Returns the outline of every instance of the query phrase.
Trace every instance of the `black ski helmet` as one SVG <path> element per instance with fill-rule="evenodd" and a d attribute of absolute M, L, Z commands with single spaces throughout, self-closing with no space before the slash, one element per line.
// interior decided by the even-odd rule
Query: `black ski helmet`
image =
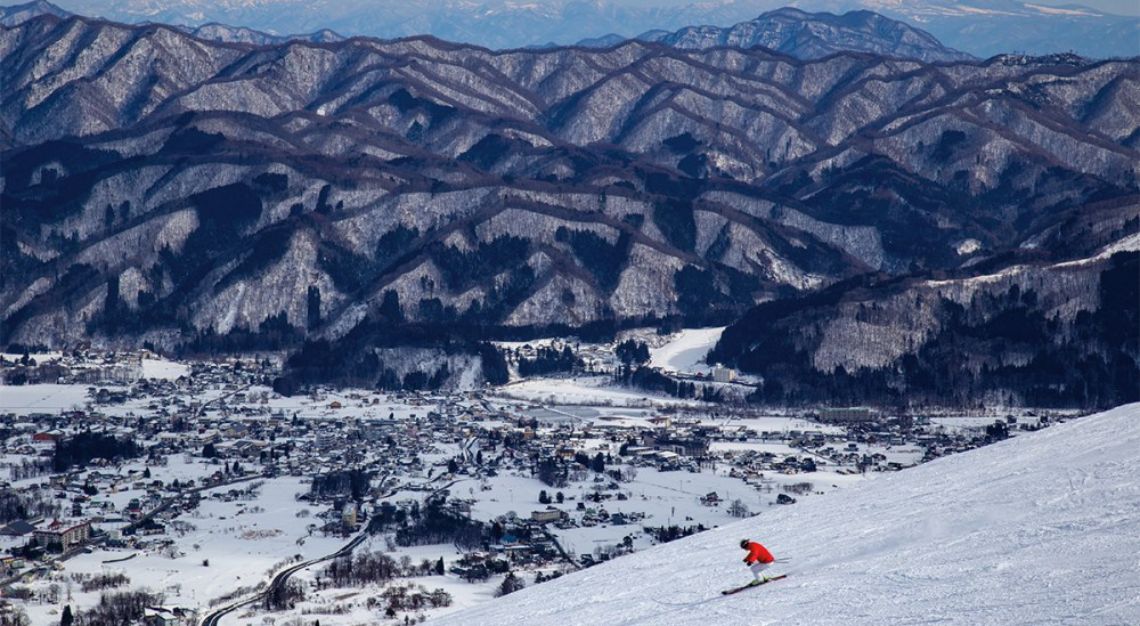
<path fill-rule="evenodd" d="M 751 540 L 747 539 L 743 539 L 740 543 L 740 547 L 743 548 L 747 548 Z"/>

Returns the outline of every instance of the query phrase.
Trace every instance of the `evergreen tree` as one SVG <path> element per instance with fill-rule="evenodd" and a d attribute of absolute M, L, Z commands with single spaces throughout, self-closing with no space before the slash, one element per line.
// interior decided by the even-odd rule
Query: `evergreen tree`
<path fill-rule="evenodd" d="M 605 468 L 605 461 L 603 456 L 599 451 L 592 460 L 591 465 L 591 469 L 596 472 L 600 473 L 604 472 Z"/>
<path fill-rule="evenodd" d="M 646 344 L 630 339 L 618 345 L 615 349 L 615 354 L 624 365 L 636 364 L 641 364 L 649 361 L 650 356 L 648 348 Z"/>
<path fill-rule="evenodd" d="M 307 328 L 311 330 L 317 327 L 321 321 L 321 296 L 319 288 L 315 286 L 309 286 L 307 292 Z"/>
<path fill-rule="evenodd" d="M 508 572 L 503 582 L 500 586 L 498 592 L 497 596 L 504 596 L 524 588 L 525 584 L 523 580 L 518 577 L 512 572 Z"/>
<path fill-rule="evenodd" d="M 539 462 L 536 469 L 538 479 L 549 486 L 556 487 L 562 487 L 566 485 L 567 473 L 566 468 L 561 465 L 556 459 L 548 457 Z"/>

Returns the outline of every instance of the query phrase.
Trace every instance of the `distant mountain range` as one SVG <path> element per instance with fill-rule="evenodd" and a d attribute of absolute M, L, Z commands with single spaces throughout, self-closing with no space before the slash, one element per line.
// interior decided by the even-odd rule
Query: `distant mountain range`
<path fill-rule="evenodd" d="M 342 41 L 344 37 L 328 29 L 324 29 L 311 33 L 287 35 L 274 35 L 248 28 L 231 26 L 215 23 L 210 23 L 194 27 L 179 27 L 186 32 L 199 38 L 226 43 L 246 43 L 258 45 L 267 45 L 283 43 L 290 41 L 305 41 L 315 43 L 328 43 Z"/>
<path fill-rule="evenodd" d="M 125 22 L 158 22 L 195 27 L 210 23 L 231 24 L 274 34 L 318 32 L 326 28 L 346 36 L 361 35 L 394 38 L 424 34 L 499 49 L 553 44 L 568 44 L 612 33 L 629 39 L 649 30 L 671 32 L 697 25 L 732 26 L 789 4 L 781 0 L 716 0 L 701 2 L 682 0 L 630 3 L 619 0 L 544 0 L 540 2 L 445 0 L 402 2 L 395 0 L 214 0 L 58 0 L 68 11 Z M 983 58 L 1002 53 L 1042 54 L 1070 52 L 1096 58 L 1137 56 L 1138 17 L 1111 15 L 1077 5 L 1051 7 L 1018 0 L 974 0 L 965 5 L 937 0 L 800 0 L 791 4 L 802 11 L 840 13 L 869 10 L 927 31 L 949 47 Z"/>
<path fill-rule="evenodd" d="M 0 30 L 0 166 L 0 344 L 62 346 L 78 341 L 206 352 L 301 347 L 314 375 L 343 376 L 365 386 L 404 375 L 375 349 L 411 344 L 447 354 L 470 353 L 478 339 L 572 333 L 606 335 L 622 325 L 727 323 L 739 319 L 740 346 L 717 354 L 747 370 L 759 368 L 748 351 L 775 329 L 791 342 L 777 360 L 795 371 L 820 352 L 828 324 L 855 329 L 840 341 L 828 338 L 816 376 L 839 376 L 836 364 L 895 368 L 946 327 L 961 337 L 1016 306 L 1060 342 L 1092 333 L 1075 358 L 1112 359 L 1113 366 L 1088 366 L 1100 387 L 1062 401 L 1099 403 L 1136 353 L 1110 332 L 1124 319 L 1092 292 L 1098 284 L 1124 285 L 1131 266 L 1104 253 L 1136 249 L 1140 209 L 1140 60 L 1091 61 L 1070 54 L 929 64 L 864 52 L 843 52 L 803 61 L 761 48 L 682 49 L 639 40 L 604 49 L 562 48 L 499 52 L 422 37 L 399 40 L 289 41 L 267 45 L 205 41 L 179 29 L 44 14 Z M 881 360 L 864 360 L 859 324 L 897 326 L 908 340 Z M 985 369 L 1034 358 L 1017 339 L 984 335 L 996 355 Z M 1016 299 L 1008 282 L 978 290 L 976 307 L 963 285 L 983 285 L 1021 265 Z M 460 359 L 418 377 L 440 382 L 472 361 Z M 937 294 L 953 288 L 965 318 Z"/>
<path fill-rule="evenodd" d="M 816 59 L 840 52 L 864 52 L 892 57 L 916 59 L 928 62 L 959 61 L 972 59 L 970 55 L 946 47 L 930 34 L 902 23 L 868 11 L 854 11 L 841 15 L 826 13 L 808 13 L 794 8 L 786 8 L 766 13 L 755 19 L 724 28 L 713 26 L 690 26 L 674 32 L 650 31 L 635 38 L 642 41 L 653 41 L 684 49 L 703 49 L 721 46 L 749 48 L 759 46 L 802 59 Z M 600 39 L 586 40 L 578 44 L 589 46 L 609 46 L 621 40 L 617 35 Z"/>
<path fill-rule="evenodd" d="M 58 17 L 68 17 L 72 13 L 44 0 L 33 0 L 35 1 L 14 5 L 0 7 L 0 25 L 12 27 L 21 24 L 30 19 L 43 15 L 54 15 Z"/>
<path fill-rule="evenodd" d="M 944 46 L 928 33 L 868 11 L 855 11 L 841 15 L 826 13 L 807 13 L 791 7 L 763 14 L 755 19 L 725 28 L 710 26 L 687 27 L 674 32 L 650 31 L 633 38 L 640 41 L 656 42 L 682 49 L 700 49 L 725 46 L 748 48 L 760 46 L 802 59 L 815 59 L 839 52 L 861 52 L 933 62 L 970 60 L 972 56 Z M 245 27 L 210 23 L 194 27 L 174 26 L 196 37 L 218 42 L 269 45 L 288 41 L 331 42 L 342 41 L 344 37 L 328 29 L 302 35 L 275 35 Z M 44 0 L 0 9 L 0 25 L 15 26 L 37 15 L 47 14 L 65 17 L 71 14 Z M 587 47 L 608 47 L 620 44 L 628 39 L 617 35 L 581 40 L 577 45 Z"/>
<path fill-rule="evenodd" d="M 226 43 L 245 43 L 257 45 L 267 45 L 295 41 L 307 41 L 316 43 L 342 41 L 344 37 L 328 29 L 322 29 L 308 34 L 278 35 L 242 26 L 233 26 L 212 22 L 195 26 L 190 26 L 183 24 L 172 24 L 171 26 L 201 39 Z M 35 0 L 23 4 L 0 7 L 0 25 L 13 27 L 40 15 L 53 15 L 59 17 L 68 17 L 74 14 L 46 0 Z"/>

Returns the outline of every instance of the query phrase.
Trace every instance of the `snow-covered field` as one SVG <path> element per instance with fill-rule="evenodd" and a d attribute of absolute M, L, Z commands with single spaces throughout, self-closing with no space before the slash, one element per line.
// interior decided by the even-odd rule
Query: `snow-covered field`
<path fill-rule="evenodd" d="M 186 376 L 190 374 L 190 367 L 184 363 L 180 363 L 163 359 L 154 359 L 144 358 L 141 362 L 141 374 L 143 378 L 156 379 L 175 380 L 182 376 Z"/>
<path fill-rule="evenodd" d="M 314 517 L 297 515 L 303 508 L 294 499 L 295 494 L 308 491 L 307 479 L 285 477 L 264 481 L 255 498 L 221 501 L 209 497 L 210 493 L 248 487 L 250 482 L 225 486 L 203 493 L 204 499 L 196 511 L 178 518 L 189 525 L 185 534 L 171 533 L 177 541 L 175 551 L 96 548 L 90 553 L 80 555 L 66 561 L 66 574 L 124 573 L 133 585 L 164 593 L 169 603 L 181 606 L 206 606 L 207 602 L 241 587 L 253 587 L 286 559 L 298 555 L 309 558 L 333 552 L 345 543 L 344 539 L 309 532 L 308 525 L 322 522 Z M 33 624 L 51 624 L 57 606 L 30 603 L 27 608 Z M 98 601 L 98 594 L 92 593 L 90 598 L 77 597 L 75 604 L 81 606 Z M 52 584 L 51 579 L 33 583 L 33 588 Z"/>
<path fill-rule="evenodd" d="M 641 390 L 615 387 L 609 377 L 584 377 L 564 379 L 528 379 L 498 388 L 495 393 L 500 397 L 553 404 L 573 405 L 580 404 L 599 406 L 634 407 L 645 407 L 671 405 L 690 405 L 695 406 L 703 404 L 695 401 L 678 399 Z"/>
<path fill-rule="evenodd" d="M 650 365 L 661 369 L 680 373 L 707 374 L 712 368 L 704 362 L 705 355 L 713 348 L 723 332 L 724 327 L 686 329 L 681 331 L 667 343 L 650 351 Z"/>
<path fill-rule="evenodd" d="M 437 620 L 439 625 L 585 624 L 677 626 L 720 624 L 1136 624 L 1140 623 L 1140 430 L 1140 404 L 1133 404 L 879 478 L 823 498 L 810 498 L 793 507 L 776 508 L 749 519 L 622 558 Z M 725 598 L 718 591 L 750 580 L 737 544 L 744 537 L 756 538 L 789 562 L 773 571 L 789 574 L 788 579 Z"/>
<path fill-rule="evenodd" d="M 18 386 L 0 385 L 0 412 L 11 412 L 17 414 L 40 412 L 54 414 L 75 408 L 81 408 L 88 402 L 86 385 L 33 384 Z"/>

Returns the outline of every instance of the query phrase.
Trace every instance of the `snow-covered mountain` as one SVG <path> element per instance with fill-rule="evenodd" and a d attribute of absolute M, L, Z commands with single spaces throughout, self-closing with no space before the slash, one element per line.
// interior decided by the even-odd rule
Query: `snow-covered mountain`
<path fill-rule="evenodd" d="M 843 51 L 859 51 L 891 57 L 914 59 L 930 62 L 969 60 L 970 55 L 946 47 L 930 34 L 899 21 L 868 11 L 854 11 L 840 15 L 828 13 L 810 13 L 792 8 L 783 8 L 727 28 L 712 26 L 690 26 L 671 33 L 653 31 L 639 35 L 638 40 L 655 41 L 683 49 L 699 49 L 723 46 L 750 48 L 760 46 L 803 59 L 816 59 Z M 611 45 L 609 41 L 602 39 L 596 42 Z"/>
<path fill-rule="evenodd" d="M 0 7 L 0 25 L 7 26 L 16 26 L 28 20 L 38 16 L 47 14 L 62 17 L 67 17 L 70 13 L 45 0 L 35 0 L 26 3 Z"/>
<path fill-rule="evenodd" d="M 1140 205 L 1106 211 L 1089 207 L 1069 225 L 1107 245 L 1091 257 L 1056 264 L 1018 263 L 1013 257 L 998 265 L 984 264 L 965 274 L 905 279 L 855 280 L 803 298 L 759 305 L 725 330 L 709 358 L 763 377 L 766 381 L 756 396 L 775 406 L 800 401 L 856 405 L 866 402 L 918 405 L 925 403 L 961 406 L 980 402 L 991 405 L 1108 407 L 1140 400 L 1140 233 Z M 1065 242 L 1053 235 L 1027 242 L 1027 246 L 1064 247 L 1078 243 L 1075 237 Z"/>
<path fill-rule="evenodd" d="M 733 0 L 657 0 L 635 3 L 618 0 L 543 0 L 535 3 L 512 0 L 425 0 L 413 3 L 394 0 L 143 0 L 57 0 L 62 7 L 77 13 L 128 22 L 160 22 L 195 26 L 213 22 L 241 26 L 271 33 L 305 33 L 327 28 L 348 36 L 363 35 L 392 38 L 424 34 L 501 49 L 553 43 L 566 44 L 611 33 L 630 38 L 650 30 L 675 31 L 692 25 L 732 26 L 789 4 L 805 11 L 841 13 L 856 10 L 871 10 L 930 32 L 946 45 L 982 58 L 1005 52 L 1044 54 L 1071 51 L 1091 57 L 1135 56 L 1138 18 L 1109 15 L 1083 6 L 1050 7 L 1023 0 L 973 0 L 965 3 L 942 0 Z"/>
<path fill-rule="evenodd" d="M 328 43 L 342 41 L 344 37 L 329 29 L 322 29 L 313 33 L 284 35 L 276 35 L 248 28 L 232 26 L 215 23 L 210 23 L 199 26 L 191 27 L 182 27 L 185 31 L 198 38 L 226 43 L 246 43 L 258 45 L 269 45 L 293 41 L 306 41 L 314 43 Z"/>
<path fill-rule="evenodd" d="M 546 625 L 707 626 L 714 624 L 902 624 L 937 623 L 971 625 L 1140 624 L 1140 566 L 1140 405 L 1132 404 L 876 479 L 831 495 L 802 498 L 799 504 L 766 510 L 756 517 L 640 552 L 433 621 L 438 626 Z M 737 544 L 743 537 L 760 540 L 785 562 L 772 570 L 789 578 L 727 597 L 718 592 L 750 580 Z"/>
<path fill-rule="evenodd" d="M 233 26 L 213 22 L 198 25 L 172 24 L 172 26 L 201 39 L 226 43 L 244 43 L 258 45 L 268 45 L 282 43 L 289 41 L 306 41 L 314 43 L 326 43 L 340 41 L 345 38 L 329 29 L 321 29 L 311 33 L 286 35 L 273 34 L 242 26 Z M 46 0 L 34 0 L 23 4 L 0 8 L 0 25 L 11 27 L 16 26 L 41 15 L 52 15 L 64 18 L 69 17 L 73 14 Z"/>
<path fill-rule="evenodd" d="M 928 62 L 970 60 L 970 55 L 946 47 L 930 34 L 901 22 L 867 11 L 854 11 L 841 15 L 826 13 L 809 13 L 793 8 L 783 8 L 727 28 L 712 26 L 687 26 L 677 31 L 650 30 L 635 38 L 641 41 L 656 41 L 682 49 L 699 49 L 720 46 L 749 47 L 762 46 L 800 59 L 814 59 L 845 51 L 865 52 L 893 57 L 916 59 Z M 341 41 L 344 37 L 327 28 L 306 34 L 280 35 L 244 27 L 211 22 L 199 25 L 171 24 L 177 28 L 199 38 L 226 43 L 246 43 L 258 45 L 271 45 L 292 40 L 325 43 Z M 38 15 L 47 14 L 66 17 L 71 14 L 45 0 L 36 0 L 26 4 L 0 9 L 0 25 L 15 26 Z M 577 42 L 582 47 L 609 47 L 627 40 L 624 36 L 612 34 Z M 551 44 L 534 48 L 556 47 Z"/>
<path fill-rule="evenodd" d="M 43 15 L 0 32 L 0 66 L 7 90 L 0 106 L 0 143 L 4 150 L 0 304 L 2 341 L 54 345 L 89 338 L 112 345 L 192 346 L 200 350 L 295 346 L 306 338 L 361 340 L 388 328 L 389 338 L 475 336 L 490 328 L 513 335 L 662 320 L 722 325 L 758 302 L 788 298 L 864 273 L 962 270 L 1053 232 L 1066 244 L 1084 237 L 1067 225 L 1072 214 L 1102 206 L 1108 231 L 1126 228 L 1138 171 L 1137 61 L 1094 62 L 1071 56 L 1013 57 L 932 65 L 856 52 L 805 62 L 759 48 L 686 50 L 638 41 L 607 49 L 561 48 L 500 53 L 425 37 L 388 41 L 360 38 L 330 43 L 291 42 L 262 46 L 204 41 L 175 28 Z M 1064 262 L 1094 251 L 1088 244 L 1042 246 L 1037 262 Z M 402 323 L 432 325 L 428 333 L 393 332 Z"/>

